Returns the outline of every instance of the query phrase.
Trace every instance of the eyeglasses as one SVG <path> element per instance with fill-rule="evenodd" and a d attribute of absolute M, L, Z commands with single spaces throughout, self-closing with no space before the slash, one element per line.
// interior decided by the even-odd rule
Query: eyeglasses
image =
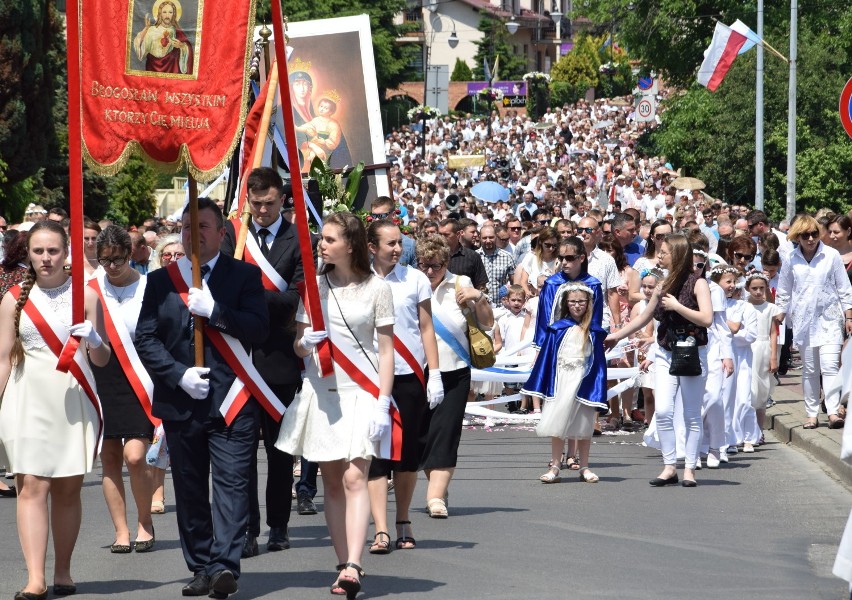
<path fill-rule="evenodd" d="M 371 213 L 371 217 L 374 219 L 380 220 L 388 218 L 391 214 L 391 212 L 387 212 L 383 213 Z"/>
<path fill-rule="evenodd" d="M 545 219 L 541 220 L 536 220 L 536 223 L 541 225 L 545 225 L 549 224 L 550 220 L 548 219 Z"/>
<path fill-rule="evenodd" d="M 578 255 L 561 255 L 560 254 L 559 259 L 564 262 L 572 262 L 576 261 L 579 257 Z"/>
<path fill-rule="evenodd" d="M 694 263 L 694 268 L 700 270 L 704 268 L 705 267 L 705 263 L 703 262 L 697 262 L 699 263 Z"/>
<path fill-rule="evenodd" d="M 567 304 L 570 305 L 584 305 L 588 304 L 588 300 L 567 300 Z"/>
<path fill-rule="evenodd" d="M 668 234 L 664 233 L 657 233 L 655 234 L 654 235 L 654 239 L 657 241 L 663 241 Z"/>
<path fill-rule="evenodd" d="M 799 237 L 802 239 L 819 239 L 821 233 L 817 230 L 814 231 L 806 232 L 802 233 Z"/>
<path fill-rule="evenodd" d="M 97 259 L 98 263 L 105 268 L 112 264 L 113 267 L 119 267 L 124 265 L 127 261 L 127 256 L 122 257 L 104 258 Z"/>
<path fill-rule="evenodd" d="M 178 259 L 185 256 L 185 253 L 181 252 L 176 252 L 172 253 L 170 252 L 166 252 L 161 254 L 161 258 L 167 258 L 169 259 L 173 258 Z"/>
<path fill-rule="evenodd" d="M 734 256 L 738 259 L 743 260 L 750 261 L 754 259 L 754 255 L 752 254 L 745 254 L 738 252 L 734 252 Z M 819 233 L 817 231 L 814 237 L 818 237 Z"/>
<path fill-rule="evenodd" d="M 553 243 L 542 243 L 543 248 L 549 249 L 552 250 L 557 248 L 559 244 Z"/>
<path fill-rule="evenodd" d="M 595 227 L 577 227 L 577 232 L 580 233 L 584 232 L 588 234 L 592 234 L 599 228 Z"/>
<path fill-rule="evenodd" d="M 422 264 L 418 265 L 418 269 L 425 273 L 430 271 L 436 272 L 443 268 L 444 263 L 439 263 L 437 264 Z"/>
<path fill-rule="evenodd" d="M 518 227 L 509 227 L 508 229 L 512 231 L 519 231 L 523 228 L 520 226 L 516 226 Z"/>

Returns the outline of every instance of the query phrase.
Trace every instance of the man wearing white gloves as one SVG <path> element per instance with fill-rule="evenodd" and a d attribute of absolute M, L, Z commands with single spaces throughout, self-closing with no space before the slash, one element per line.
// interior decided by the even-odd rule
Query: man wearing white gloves
<path fill-rule="evenodd" d="M 137 353 L 154 380 L 153 415 L 162 419 L 169 445 L 174 481 L 178 523 L 184 557 L 194 579 L 182 589 L 183 596 L 206 596 L 224 598 L 237 591 L 242 545 L 247 522 L 249 473 L 260 408 L 254 398 L 248 399 L 228 424 L 220 411 L 236 378 L 231 357 L 222 355 L 210 336 L 242 346 L 245 351 L 268 336 L 269 318 L 259 267 L 236 260 L 218 251 L 224 235 L 223 214 L 212 199 L 198 199 L 199 260 L 203 282 L 202 288 L 191 288 L 191 261 L 187 256 L 149 275 L 136 332 Z M 204 366 L 194 366 L 193 314 L 204 319 Z M 184 247 L 191 248 L 189 209 L 182 215 Z M 208 489 L 208 473 L 212 473 L 212 509 Z"/>

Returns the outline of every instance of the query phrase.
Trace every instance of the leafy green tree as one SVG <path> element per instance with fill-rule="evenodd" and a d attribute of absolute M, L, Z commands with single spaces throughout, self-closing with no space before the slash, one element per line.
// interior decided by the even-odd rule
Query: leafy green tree
<path fill-rule="evenodd" d="M 484 60 L 487 61 L 489 69 L 493 70 L 496 59 L 499 55 L 498 79 L 502 81 L 519 79 L 526 71 L 526 60 L 524 56 L 516 52 L 509 43 L 509 34 L 503 21 L 494 18 L 485 12 L 481 12 L 482 17 L 477 29 L 484 34 L 481 39 L 473 42 L 478 48 L 474 59 L 473 76 L 474 80 L 481 81 L 485 79 L 484 70 Z"/>
<path fill-rule="evenodd" d="M 558 60 L 551 69 L 551 101 L 556 106 L 573 103 L 584 96 L 587 90 L 598 85 L 600 60 L 595 40 L 587 35 L 581 35 L 577 40 L 573 49 Z"/>
<path fill-rule="evenodd" d="M 141 224 L 145 219 L 153 215 L 155 210 L 155 197 L 153 192 L 157 181 L 157 177 L 153 169 L 140 158 L 134 155 L 117 175 L 108 179 L 109 207 L 105 216 L 109 219 L 124 226 Z"/>
<path fill-rule="evenodd" d="M 451 75 L 450 80 L 454 82 L 465 82 L 473 80 L 473 73 L 467 63 L 460 58 L 457 58 L 454 68 Z"/>
<path fill-rule="evenodd" d="M 382 99 L 385 89 L 394 89 L 409 78 L 409 66 L 421 50 L 420 46 L 413 44 L 399 44 L 395 41 L 402 34 L 413 30 L 416 26 L 398 24 L 394 22 L 395 17 L 407 9 L 406 0 L 324 0 L 320 2 L 313 0 L 282 0 L 282 13 L 291 22 L 366 14 L 370 16 L 379 95 Z M 258 0 L 256 12 L 258 22 L 271 23 L 270 0 Z"/>

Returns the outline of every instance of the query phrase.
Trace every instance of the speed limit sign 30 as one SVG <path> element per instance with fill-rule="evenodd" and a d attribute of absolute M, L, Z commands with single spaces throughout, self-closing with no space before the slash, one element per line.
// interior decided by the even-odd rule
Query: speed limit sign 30
<path fill-rule="evenodd" d="M 638 104 L 636 110 L 637 121 L 652 121 L 655 117 L 655 106 L 652 98 L 643 98 Z"/>

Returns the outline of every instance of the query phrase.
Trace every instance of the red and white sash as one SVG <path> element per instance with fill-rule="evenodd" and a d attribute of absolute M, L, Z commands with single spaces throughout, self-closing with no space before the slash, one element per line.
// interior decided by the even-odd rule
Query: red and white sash
<path fill-rule="evenodd" d="M 118 311 L 120 305 L 115 299 L 104 294 L 104 273 L 98 272 L 97 276 L 89 281 L 88 285 L 97 292 L 103 308 L 105 327 L 111 348 L 118 360 L 149 421 L 156 427 L 162 422 L 152 415 L 152 403 L 154 387 L 152 379 L 140 360 L 124 320 Z"/>
<path fill-rule="evenodd" d="M 354 382 L 377 399 L 380 391 L 379 377 L 376 367 L 371 363 L 360 349 L 347 354 L 341 348 L 346 346 L 339 333 L 332 327 L 328 327 L 328 340 L 332 359 Z M 389 413 L 391 417 L 391 431 L 379 443 L 379 457 L 394 460 L 401 460 L 402 436 L 402 422 L 394 400 L 392 399 Z M 325 324 L 331 322 L 328 313 L 329 303 L 324 315 Z"/>
<path fill-rule="evenodd" d="M 56 319 L 52 309 L 47 305 L 40 290 L 34 286 L 31 290 L 23 310 L 33 323 L 48 347 L 58 359 L 62 356 L 64 347 L 69 340 L 73 340 L 67 327 Z M 86 356 L 78 343 L 72 360 L 68 362 L 67 369 L 77 381 L 88 397 L 98 416 L 98 429 L 97 442 L 94 454 L 94 460 L 99 455 L 103 436 L 103 416 L 94 378 Z M 20 284 L 12 287 L 9 291 L 17 301 L 21 292 Z"/>
<path fill-rule="evenodd" d="M 286 409 L 257 371 L 249 355 L 238 340 L 211 327 L 206 327 L 204 333 L 236 375 L 235 379 L 220 408 L 220 412 L 229 426 L 230 424 L 252 395 L 274 419 L 280 420 Z M 191 281 L 191 268 L 189 259 L 185 257 L 170 264 L 166 269 L 174 286 L 184 303 L 188 304 L 188 294 Z"/>
<path fill-rule="evenodd" d="M 289 287 L 288 283 L 279 274 L 263 254 L 253 235 L 250 232 L 246 237 L 246 243 L 244 251 L 244 260 L 259 267 L 262 273 L 262 282 L 265 289 L 271 291 L 285 292 Z M 231 223 L 234 225 L 235 235 L 238 235 L 242 224 L 240 220 L 232 218 Z"/>
<path fill-rule="evenodd" d="M 394 348 L 397 353 L 407 364 L 418 378 L 425 389 L 425 375 L 423 365 L 419 363 L 414 354 L 410 349 L 418 346 L 422 346 L 422 338 L 414 339 L 407 330 L 401 327 L 395 328 L 394 337 Z"/>

